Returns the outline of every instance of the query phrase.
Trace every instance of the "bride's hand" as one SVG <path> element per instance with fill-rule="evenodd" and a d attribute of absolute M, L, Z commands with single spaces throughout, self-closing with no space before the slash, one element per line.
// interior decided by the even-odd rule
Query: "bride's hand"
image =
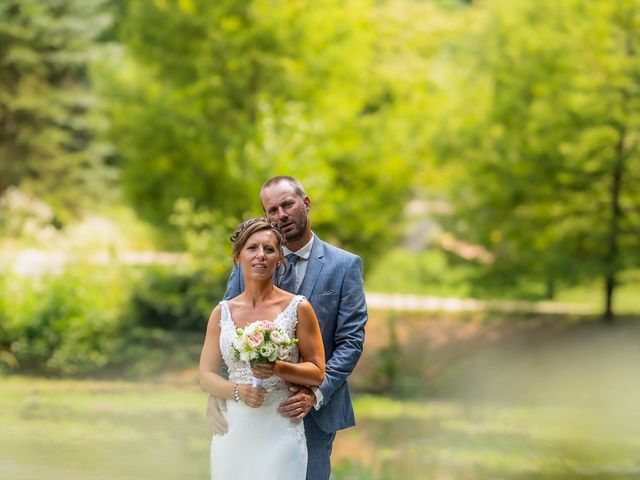
<path fill-rule="evenodd" d="M 251 367 L 252 372 L 255 377 L 262 380 L 269 378 L 275 374 L 275 362 L 271 362 L 269 363 L 258 363 Z"/>
<path fill-rule="evenodd" d="M 264 401 L 266 393 L 265 389 L 260 389 L 256 388 L 248 384 L 238 385 L 238 393 L 241 401 L 250 407 L 255 408 L 260 407 Z"/>

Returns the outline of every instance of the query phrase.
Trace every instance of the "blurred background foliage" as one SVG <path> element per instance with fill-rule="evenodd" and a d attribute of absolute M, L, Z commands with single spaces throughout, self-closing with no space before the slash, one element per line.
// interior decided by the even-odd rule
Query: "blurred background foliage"
<path fill-rule="evenodd" d="M 228 235 L 241 219 L 261 213 L 257 192 L 263 180 L 277 173 L 299 177 L 311 196 L 313 228 L 323 238 L 360 254 L 366 263 L 368 289 L 459 297 L 541 300 L 585 298 L 610 321 L 618 310 L 633 311 L 631 296 L 637 291 L 640 244 L 638 133 L 640 9 L 637 1 L 531 0 L 473 2 L 398 0 L 245 1 L 165 0 L 130 2 L 119 0 L 5 0 L 0 6 L 0 237 L 2 244 L 1 361 L 4 368 L 64 374 L 94 373 L 124 364 L 120 355 L 128 334 L 138 342 L 147 328 L 161 349 L 164 335 L 202 332 L 209 310 L 222 293 L 230 265 Z"/>
<path fill-rule="evenodd" d="M 358 253 L 364 260 L 370 311 L 364 354 L 351 379 L 359 425 L 337 436 L 333 457 L 335 479 L 638 479 L 639 466 L 638 316 L 640 312 L 640 0 L 56 0 L 4 0 L 0 2 L 0 374 L 0 406 L 0 477 L 26 479 L 204 478 L 209 470 L 202 394 L 195 385 L 195 369 L 209 312 L 222 296 L 231 265 L 229 236 L 240 220 L 261 214 L 258 189 L 270 175 L 295 175 L 305 186 L 312 201 L 312 226 L 321 238 Z M 380 293 L 403 296 L 410 305 L 433 304 L 427 312 L 391 311 L 396 297 L 375 298 Z M 446 308 L 472 303 L 470 311 Z"/>

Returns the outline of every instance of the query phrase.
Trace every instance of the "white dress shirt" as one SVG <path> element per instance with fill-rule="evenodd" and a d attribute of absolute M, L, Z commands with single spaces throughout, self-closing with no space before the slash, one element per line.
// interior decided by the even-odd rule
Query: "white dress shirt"
<path fill-rule="evenodd" d="M 296 293 L 299 288 L 306 273 L 307 268 L 308 264 L 308 260 L 310 256 L 315 236 L 313 234 L 312 237 L 308 243 L 298 250 L 294 252 L 287 248 L 288 247 L 283 247 L 283 249 L 285 256 L 292 253 L 298 256 L 299 259 L 295 266 L 295 279 L 296 277 L 295 287 Z"/>

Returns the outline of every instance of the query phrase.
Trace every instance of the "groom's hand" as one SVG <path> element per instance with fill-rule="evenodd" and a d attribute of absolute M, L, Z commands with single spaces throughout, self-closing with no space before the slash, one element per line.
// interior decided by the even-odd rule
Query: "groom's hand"
<path fill-rule="evenodd" d="M 224 435 L 228 430 L 228 425 L 222 413 L 224 411 L 226 411 L 226 401 L 209 395 L 207 405 L 207 418 L 209 426 L 214 435 Z"/>
<path fill-rule="evenodd" d="M 298 422 L 302 420 L 314 406 L 316 398 L 312 390 L 307 387 L 301 386 L 293 386 L 288 389 L 293 393 L 293 395 L 281 402 L 278 407 L 278 411 L 283 417 L 290 418 L 293 422 Z"/>

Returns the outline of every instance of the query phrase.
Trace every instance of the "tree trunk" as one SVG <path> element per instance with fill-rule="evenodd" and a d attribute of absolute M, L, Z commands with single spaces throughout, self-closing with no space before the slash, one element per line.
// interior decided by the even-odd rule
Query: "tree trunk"
<path fill-rule="evenodd" d="M 553 278 L 548 278 L 546 281 L 546 287 L 545 298 L 548 300 L 553 300 L 555 297 L 556 288 L 555 287 L 555 282 Z"/>
<path fill-rule="evenodd" d="M 624 169 L 624 152 L 625 130 L 621 129 L 619 133 L 619 138 L 616 148 L 616 157 L 611 174 L 610 209 L 610 222 L 608 236 L 607 252 L 605 256 L 605 301 L 604 322 L 610 323 L 614 320 L 613 302 L 618 265 L 619 244 L 618 246 L 619 226 L 622 213 L 620 205 L 620 196 L 622 176 Z"/>
<path fill-rule="evenodd" d="M 605 323 L 610 323 L 614 320 L 613 304 L 613 295 L 615 287 L 615 272 L 611 275 L 607 275 L 605 283 L 605 311 L 603 319 L 604 319 Z"/>

